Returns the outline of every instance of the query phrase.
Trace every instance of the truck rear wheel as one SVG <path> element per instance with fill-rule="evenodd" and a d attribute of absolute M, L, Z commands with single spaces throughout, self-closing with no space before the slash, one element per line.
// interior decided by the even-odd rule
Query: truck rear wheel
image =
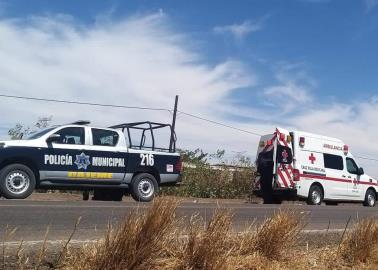
<path fill-rule="evenodd" d="M 317 186 L 316 184 L 311 186 L 308 197 L 307 202 L 310 205 L 319 205 L 322 203 L 324 196 L 322 188 L 318 185 Z"/>
<path fill-rule="evenodd" d="M 370 207 L 374 207 L 376 203 L 376 194 L 372 189 L 368 189 L 366 193 L 364 202 L 364 206 Z"/>
<path fill-rule="evenodd" d="M 35 175 L 32 170 L 28 167 L 22 164 L 12 164 L 3 168 L 0 172 L 0 192 L 5 198 L 10 199 L 24 199 L 31 195 L 34 190 L 36 183 Z"/>
<path fill-rule="evenodd" d="M 154 197 L 158 190 L 158 184 L 154 176 L 150 174 L 146 173 L 140 173 L 142 174 L 137 174 L 132 180 L 131 184 L 130 193 L 134 200 L 141 202 L 147 202 L 151 201 Z"/>

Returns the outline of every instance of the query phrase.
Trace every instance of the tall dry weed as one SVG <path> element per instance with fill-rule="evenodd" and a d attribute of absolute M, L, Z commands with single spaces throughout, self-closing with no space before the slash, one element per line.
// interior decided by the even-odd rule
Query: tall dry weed
<path fill-rule="evenodd" d="M 175 211 L 178 205 L 178 201 L 173 199 L 161 199 L 157 198 L 152 205 L 146 212 L 138 213 L 134 211 L 114 230 L 110 228 L 104 239 L 93 246 L 84 248 L 68 257 L 65 262 L 64 269 L 99 270 L 140 269 L 150 269 L 156 259 L 160 257 L 164 249 L 165 242 L 164 241 L 167 235 L 171 232 L 176 220 L 175 217 Z"/>
<path fill-rule="evenodd" d="M 361 263 L 365 263 L 374 256 L 374 258 L 377 254 L 378 248 L 378 218 L 366 218 L 355 224 L 352 230 L 348 232 L 345 239 L 341 244 L 341 250 L 340 254 L 345 261 L 352 264 Z"/>
<path fill-rule="evenodd" d="M 283 255 L 288 253 L 289 249 L 294 245 L 300 232 L 303 228 L 303 216 L 296 212 L 292 211 L 279 211 L 269 218 L 265 220 L 263 224 L 258 229 L 255 237 L 250 240 L 251 244 L 251 250 L 259 252 L 262 255 L 269 259 L 277 260 L 282 259 Z"/>
<path fill-rule="evenodd" d="M 217 209 L 214 213 L 208 224 L 204 224 L 203 220 L 197 216 L 192 216 L 189 226 L 189 232 L 186 240 L 181 243 L 180 252 L 175 254 L 175 257 L 171 257 L 170 261 L 166 266 L 170 269 L 174 269 L 207 270 L 225 269 L 224 265 L 232 248 L 228 244 L 231 231 L 232 214 L 226 210 Z"/>

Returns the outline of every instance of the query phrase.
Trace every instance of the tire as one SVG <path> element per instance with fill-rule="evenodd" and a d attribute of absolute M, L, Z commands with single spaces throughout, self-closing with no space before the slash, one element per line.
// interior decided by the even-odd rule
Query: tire
<path fill-rule="evenodd" d="M 321 187 L 317 185 L 312 185 L 309 191 L 309 194 L 307 199 L 307 203 L 310 205 L 321 205 L 322 202 L 324 197 L 323 191 Z"/>
<path fill-rule="evenodd" d="M 123 196 L 124 194 L 124 190 L 122 189 L 96 189 L 95 188 L 94 193 L 92 200 L 103 201 L 122 201 Z"/>
<path fill-rule="evenodd" d="M 365 198 L 363 205 L 369 207 L 373 207 L 375 206 L 377 197 L 375 192 L 371 189 L 369 189 L 366 191 Z"/>
<path fill-rule="evenodd" d="M 153 175 L 146 173 L 142 173 L 137 175 L 132 179 L 130 190 L 131 195 L 133 199 L 139 202 L 148 202 L 152 201 L 158 191 L 158 185 L 157 181 Z"/>
<path fill-rule="evenodd" d="M 36 179 L 34 174 L 32 170 L 28 167 L 22 164 L 12 164 L 3 168 L 0 172 L 0 192 L 2 196 L 8 199 L 24 199 L 30 196 L 34 190 L 36 185 Z"/>

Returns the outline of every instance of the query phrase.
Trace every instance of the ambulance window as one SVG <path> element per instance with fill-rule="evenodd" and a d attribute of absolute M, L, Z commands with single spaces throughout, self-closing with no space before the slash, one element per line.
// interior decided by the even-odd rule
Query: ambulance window
<path fill-rule="evenodd" d="M 117 132 L 111 130 L 99 129 L 92 128 L 92 131 L 93 145 L 104 146 L 115 146 L 118 142 L 119 136 Z"/>
<path fill-rule="evenodd" d="M 342 170 L 344 169 L 343 158 L 340 156 L 329 154 L 324 154 L 324 162 L 325 168 L 338 170 Z"/>
<path fill-rule="evenodd" d="M 85 141 L 85 133 L 84 128 L 78 127 L 66 127 L 68 128 L 63 128 L 55 133 L 60 135 L 60 141 L 56 143 L 61 144 L 70 144 L 83 145 Z"/>
<path fill-rule="evenodd" d="M 346 158 L 347 171 L 352 174 L 358 174 L 358 167 L 353 159 L 349 158 Z"/>

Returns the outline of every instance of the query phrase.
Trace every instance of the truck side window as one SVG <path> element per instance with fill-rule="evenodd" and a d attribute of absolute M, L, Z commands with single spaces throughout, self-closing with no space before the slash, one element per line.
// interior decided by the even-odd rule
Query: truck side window
<path fill-rule="evenodd" d="M 357 176 L 358 172 L 358 167 L 353 159 L 349 158 L 346 158 L 347 171 L 352 174 L 356 174 Z"/>
<path fill-rule="evenodd" d="M 324 156 L 324 164 L 325 168 L 339 170 L 343 170 L 344 168 L 343 159 L 341 156 L 329 154 L 323 154 Z"/>
<path fill-rule="evenodd" d="M 119 138 L 119 136 L 117 132 L 111 130 L 99 129 L 92 128 L 92 131 L 93 145 L 102 146 L 116 146 L 118 142 Z"/>
<path fill-rule="evenodd" d="M 70 144 L 83 145 L 85 142 L 85 135 L 84 128 L 78 127 L 66 127 L 68 128 L 64 128 L 56 132 L 57 135 L 58 133 L 61 137 L 59 142 L 56 143 L 60 144 Z"/>

